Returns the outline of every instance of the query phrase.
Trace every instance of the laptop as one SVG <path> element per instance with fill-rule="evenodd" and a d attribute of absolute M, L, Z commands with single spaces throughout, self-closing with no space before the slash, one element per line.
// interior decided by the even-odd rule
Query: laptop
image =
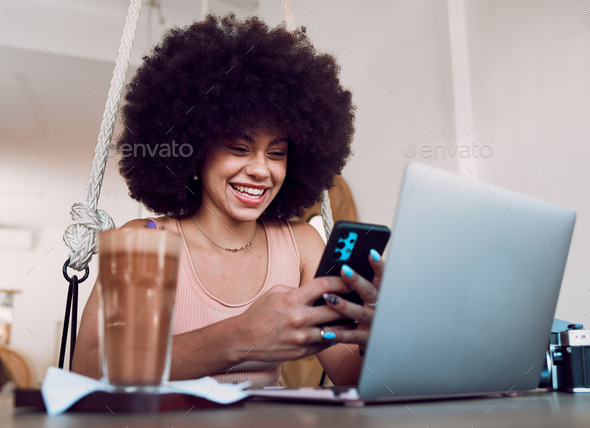
<path fill-rule="evenodd" d="M 255 397 L 335 402 L 354 404 L 511 393 L 533 389 L 538 386 L 576 217 L 575 211 L 540 200 L 419 163 L 410 163 L 405 171 L 378 302 L 358 386 L 348 389 L 267 389 L 249 391 Z"/>

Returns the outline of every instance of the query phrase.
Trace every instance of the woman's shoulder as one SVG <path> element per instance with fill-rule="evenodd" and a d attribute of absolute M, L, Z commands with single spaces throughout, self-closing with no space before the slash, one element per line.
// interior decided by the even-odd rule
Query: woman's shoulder
<path fill-rule="evenodd" d="M 288 223 L 293 233 L 295 239 L 300 250 L 307 250 L 311 248 L 321 248 L 322 252 L 325 245 L 323 240 L 317 230 L 310 224 L 306 222 L 300 221 L 289 221 Z"/>
<path fill-rule="evenodd" d="M 299 221 L 289 221 L 288 224 L 292 231 L 300 256 L 300 260 L 302 276 L 302 280 L 308 280 L 312 278 L 323 252 L 325 245 L 323 240 L 317 230 L 310 223 Z"/>
<path fill-rule="evenodd" d="M 298 236 L 305 239 L 313 239 L 317 238 L 322 239 L 317 231 L 312 225 L 307 222 L 301 221 L 291 220 L 285 223 L 289 225 L 295 236 L 297 238 Z"/>
<path fill-rule="evenodd" d="M 307 222 L 291 220 L 285 221 L 278 220 L 276 221 L 264 221 L 264 228 L 274 236 L 280 235 L 285 236 L 291 236 L 300 251 L 312 247 L 324 246 L 323 240 L 315 228 Z"/>

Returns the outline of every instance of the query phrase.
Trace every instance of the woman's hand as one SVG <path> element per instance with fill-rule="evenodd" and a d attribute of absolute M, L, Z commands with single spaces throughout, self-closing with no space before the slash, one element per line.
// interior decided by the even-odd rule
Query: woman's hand
<path fill-rule="evenodd" d="M 346 300 L 332 293 L 327 293 L 323 297 L 331 308 L 338 312 L 341 316 L 355 320 L 359 324 L 356 329 L 347 329 L 336 326 L 330 328 L 336 335 L 335 342 L 352 343 L 357 343 L 362 351 L 366 346 L 377 302 L 379 290 L 383 273 L 384 263 L 380 255 L 375 250 L 371 250 L 369 256 L 369 261 L 375 273 L 375 275 L 372 283 L 356 273 L 349 267 L 345 265 L 341 270 L 341 276 L 344 281 L 350 288 L 358 293 L 364 302 L 363 306 Z"/>
<path fill-rule="evenodd" d="M 342 318 L 339 305 L 334 305 L 339 310 L 334 310 L 330 305 L 313 306 L 314 301 L 325 294 L 348 292 L 350 289 L 342 279 L 337 277 L 324 277 L 314 279 L 296 290 L 281 285 L 274 287 L 272 291 L 263 296 L 241 315 L 235 318 L 236 342 L 238 355 L 234 356 L 237 361 L 251 360 L 264 361 L 280 361 L 296 359 L 316 353 L 330 346 L 332 342 L 322 337 L 319 325 Z M 347 279 L 351 283 L 355 278 Z"/>
<path fill-rule="evenodd" d="M 341 277 L 326 277 L 316 278 L 296 290 L 283 286 L 277 286 L 257 301 L 243 314 L 235 318 L 237 351 L 236 360 L 280 361 L 296 359 L 319 352 L 336 343 L 356 343 L 362 350 L 366 346 L 378 296 L 384 264 L 379 254 L 375 251 L 370 251 L 369 261 L 375 273 L 372 283 L 345 266 L 341 271 Z M 354 319 L 359 324 L 355 330 L 344 326 L 333 326 L 322 329 L 318 325 L 345 318 Z M 356 290 L 365 303 L 361 305 L 350 302 L 335 294 L 349 292 Z M 323 295 L 328 305 L 313 306 L 313 302 Z M 321 334 L 322 330 L 335 333 L 335 337 L 327 340 Z"/>

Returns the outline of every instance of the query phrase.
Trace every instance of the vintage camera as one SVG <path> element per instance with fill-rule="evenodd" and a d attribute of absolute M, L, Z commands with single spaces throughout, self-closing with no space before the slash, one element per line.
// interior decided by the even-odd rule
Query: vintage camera
<path fill-rule="evenodd" d="M 552 332 L 550 338 L 549 348 L 546 355 L 546 362 L 541 377 L 539 387 L 544 388 L 575 393 L 590 393 L 590 331 L 583 328 L 582 324 L 569 324 L 567 329 L 558 333 Z"/>

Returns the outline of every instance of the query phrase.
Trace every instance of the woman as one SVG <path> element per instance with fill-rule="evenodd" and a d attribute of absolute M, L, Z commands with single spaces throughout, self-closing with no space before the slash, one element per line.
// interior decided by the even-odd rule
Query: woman
<path fill-rule="evenodd" d="M 223 383 L 250 380 L 255 387 L 278 385 L 280 362 L 315 353 L 335 384 L 355 384 L 362 361 L 359 350 L 366 345 L 382 264 L 377 254 L 369 257 L 376 274 L 374 285 L 347 269 L 338 277 L 312 279 L 325 244 L 309 224 L 289 221 L 318 200 L 348 159 L 353 131 L 354 110 L 350 93 L 342 88 L 338 79 L 339 68 L 332 56 L 315 52 L 303 29 L 290 33 L 281 27 L 270 29 L 256 17 L 241 23 L 230 15 L 220 18 L 211 16 L 184 29 L 173 28 L 145 60 L 129 86 L 123 113 L 125 129 L 117 144 L 121 154 L 120 171 L 126 179 L 132 197 L 163 217 L 132 221 L 123 227 L 156 227 L 182 234 L 185 243 L 179 271 L 172 354 L 171 379 L 185 379 L 213 375 Z M 95 286 L 84 311 L 73 366 L 76 372 L 99 378 L 97 326 L 98 299 Z M 345 317 L 358 321 L 358 328 L 321 329 L 318 325 Z M 333 294 L 356 289 L 367 304 L 357 306 Z M 313 308 L 312 303 L 323 295 L 329 304 Z"/>

